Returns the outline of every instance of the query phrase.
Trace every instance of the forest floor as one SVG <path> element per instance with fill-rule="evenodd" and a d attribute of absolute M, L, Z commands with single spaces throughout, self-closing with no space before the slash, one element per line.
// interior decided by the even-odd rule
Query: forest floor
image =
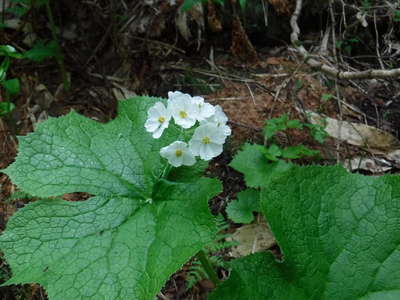
<path fill-rule="evenodd" d="M 213 214 L 224 213 L 226 205 L 243 187 L 242 176 L 227 165 L 244 142 L 265 143 L 262 131 L 266 120 L 287 114 L 290 118 L 310 122 L 310 111 L 328 118 L 362 124 L 381 129 L 398 138 L 399 134 L 399 80 L 343 80 L 333 79 L 309 67 L 288 43 L 289 33 L 267 44 L 259 32 L 246 35 L 243 17 L 239 26 L 231 24 L 221 30 L 212 28 L 212 6 L 203 15 L 189 14 L 185 24 L 177 20 L 177 6 L 165 4 L 128 4 L 127 13 L 122 8 L 102 5 L 100 1 L 86 2 L 76 6 L 62 0 L 54 8 L 55 19 L 60 28 L 59 39 L 62 46 L 65 67 L 71 81 L 71 90 L 64 91 L 58 64 L 53 58 L 38 62 L 24 60 L 13 61 L 8 71 L 10 76 L 20 80 L 20 94 L 12 99 L 16 109 L 0 119 L 0 170 L 6 167 L 15 159 L 18 144 L 17 137 L 32 132 L 38 123 L 48 118 L 64 115 L 72 109 L 99 122 L 107 122 L 115 117 L 118 100 L 138 95 L 166 97 L 168 92 L 176 90 L 203 97 L 212 104 L 219 104 L 228 116 L 232 135 L 223 153 L 211 162 L 207 175 L 220 177 L 224 185 L 224 192 L 209 202 Z M 360 157 L 371 159 L 371 163 L 359 168 L 366 174 L 378 174 L 398 171 L 398 164 L 392 161 L 381 168 L 382 156 L 350 141 L 351 137 L 340 139 L 330 136 L 324 144 L 319 144 L 304 131 L 292 130 L 286 135 L 277 136 L 282 147 L 301 144 L 320 151 L 323 157 L 318 161 L 311 159 L 299 160 L 301 164 L 312 163 L 332 164 Z M 171 277 L 157 299 L 205 299 L 212 286 L 211 282 L 203 279 L 188 291 L 185 284 L 188 265 Z M 4 230 L 11 215 L 33 199 L 20 198 L 8 199 L 17 189 L 5 174 L 0 173 L 0 231 Z M 0 299 L 46 299 L 45 292 L 38 285 L 31 284 L 23 286 L 0 287 Z M 37 35 L 37 39 L 48 40 L 52 38 L 46 15 L 39 9 L 22 17 L 22 23 L 31 25 L 30 33 Z M 21 26 L 3 29 L 0 35 L 0 45 L 10 44 L 20 51 L 30 48 L 24 41 L 29 32 Z M 356 54 L 363 45 L 353 45 L 343 62 L 355 68 L 376 68 L 377 59 L 361 60 Z M 308 24 L 309 48 L 320 45 L 323 28 L 319 25 L 314 28 Z M 10 276 L 10 271 L 0 255 L 0 284 Z M 87 194 L 76 193 L 63 196 L 66 201 L 86 200 Z M 267 248 L 280 252 L 272 236 L 268 236 Z M 124 20 L 134 19 L 129 23 L 115 21 L 113 10 Z M 234 232 L 240 225 L 232 223 L 230 231 Z M 201 18 L 207 19 L 207 26 L 200 22 Z M 3 92 L 1 102 L 7 101 Z M 370 56 L 376 55 L 372 48 Z M 230 259 L 228 251 L 225 258 Z M 222 277 L 227 275 L 221 270 Z"/>

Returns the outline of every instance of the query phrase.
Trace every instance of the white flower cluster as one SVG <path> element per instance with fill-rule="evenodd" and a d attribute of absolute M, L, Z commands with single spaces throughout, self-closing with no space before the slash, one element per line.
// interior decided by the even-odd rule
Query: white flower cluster
<path fill-rule="evenodd" d="M 148 117 L 145 123 L 145 127 L 148 132 L 152 133 L 153 138 L 159 138 L 167 127 L 172 117 L 175 123 L 185 129 L 189 129 L 199 122 L 199 126 L 196 128 L 192 137 L 188 143 L 181 141 L 176 141 L 165 147 L 160 150 L 160 155 L 167 159 L 172 166 L 177 167 L 183 165 L 190 166 L 196 163 L 196 155 L 205 160 L 209 160 L 219 155 L 222 151 L 226 139 L 231 133 L 231 129 L 227 125 L 228 119 L 220 106 L 214 106 L 204 101 L 202 97 L 194 96 L 176 91 L 168 93 L 168 102 L 167 107 L 161 102 L 157 102 L 148 111 Z"/>

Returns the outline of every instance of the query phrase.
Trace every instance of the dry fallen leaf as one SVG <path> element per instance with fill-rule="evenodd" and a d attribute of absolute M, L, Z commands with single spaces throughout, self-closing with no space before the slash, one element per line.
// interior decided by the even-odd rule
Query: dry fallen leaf
<path fill-rule="evenodd" d="M 374 153 L 381 153 L 400 148 L 400 142 L 394 135 L 374 127 L 365 124 L 342 121 L 327 117 L 325 118 L 315 113 L 311 112 L 311 116 L 310 121 L 314 124 L 322 124 L 326 123 L 325 131 L 332 137 L 352 145 L 363 147 Z"/>
<path fill-rule="evenodd" d="M 387 162 L 383 159 L 375 159 L 363 157 L 354 157 L 354 158 L 347 160 L 344 161 L 344 167 L 348 169 L 349 171 L 362 170 L 368 171 L 372 173 L 380 173 L 385 172 L 391 169 L 390 163 Z"/>
<path fill-rule="evenodd" d="M 276 244 L 275 238 L 272 233 L 267 224 L 263 223 L 253 224 L 245 225 L 237 229 L 235 233 L 231 236 L 230 240 L 238 242 L 240 244 L 237 246 L 232 248 L 231 255 L 233 257 L 239 257 L 248 255 L 253 253 L 258 252 L 269 249 Z"/>

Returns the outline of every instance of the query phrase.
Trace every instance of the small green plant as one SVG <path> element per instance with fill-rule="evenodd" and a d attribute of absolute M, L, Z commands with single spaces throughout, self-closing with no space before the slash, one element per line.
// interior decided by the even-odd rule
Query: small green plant
<path fill-rule="evenodd" d="M 400 22 L 400 10 L 396 10 L 395 9 L 393 18 L 394 22 Z"/>
<path fill-rule="evenodd" d="M 44 8 L 46 11 L 47 16 L 52 35 L 52 40 L 47 42 L 45 41 L 37 40 L 33 48 L 25 52 L 23 58 L 29 59 L 33 61 L 41 61 L 50 57 L 54 57 L 58 64 L 63 82 L 64 88 L 67 92 L 70 88 L 70 82 L 65 68 L 63 55 L 58 38 L 57 29 L 50 4 L 50 0 L 13 0 L 11 7 L 7 9 L 7 12 L 14 15 L 18 18 L 21 18 L 33 9 L 40 10 Z M 5 27 L 4 20 L 3 21 L 2 27 Z"/>
<path fill-rule="evenodd" d="M 8 114 L 15 109 L 15 105 L 11 102 L 14 98 L 20 94 L 20 82 L 18 78 L 8 78 L 8 72 L 11 65 L 14 60 L 26 59 L 34 61 L 41 61 L 47 58 L 56 56 L 58 52 L 56 51 L 54 42 L 50 41 L 51 42 L 46 43 L 39 41 L 33 48 L 27 51 L 21 53 L 16 50 L 13 46 L 9 45 L 0 45 L 0 55 L 3 59 L 0 68 L 0 86 L 4 89 L 5 95 L 5 101 L 0 103 L 0 116 Z"/>
<path fill-rule="evenodd" d="M 250 188 L 238 194 L 238 199 L 230 202 L 227 207 L 227 211 L 229 218 L 238 223 L 250 223 L 253 219 L 253 212 L 259 212 L 259 191 L 253 188 L 257 188 L 262 184 L 268 182 L 289 170 L 293 165 L 292 161 L 300 158 L 317 156 L 319 151 L 311 149 L 303 145 L 299 145 L 284 147 L 279 146 L 274 139 L 277 133 L 292 129 L 308 130 L 312 137 L 319 142 L 323 143 L 327 135 L 322 126 L 303 122 L 295 119 L 290 119 L 286 113 L 280 116 L 269 120 L 265 124 L 263 133 L 268 144 L 267 146 L 245 144 L 242 151 L 237 154 L 231 162 L 230 166 L 244 174 L 247 186 Z"/>
<path fill-rule="evenodd" d="M 357 45 L 360 41 L 361 40 L 357 37 L 355 37 L 351 38 L 342 40 L 336 41 L 336 48 L 343 51 L 345 54 L 350 55 L 355 45 Z"/>
<path fill-rule="evenodd" d="M 236 223 L 248 224 L 254 221 L 254 217 L 253 212 L 260 212 L 259 201 L 260 194 L 258 190 L 249 188 L 243 191 L 239 192 L 237 196 L 237 200 L 232 201 L 228 203 L 226 210 L 229 218 Z"/>
<path fill-rule="evenodd" d="M 324 102 L 328 102 L 330 100 L 334 98 L 334 95 L 330 94 L 322 94 L 321 100 Z"/>
<path fill-rule="evenodd" d="M 314 124 L 301 122 L 295 119 L 290 121 L 288 115 L 284 114 L 279 117 L 271 119 L 267 121 L 264 127 L 264 135 L 267 141 L 272 140 L 272 142 L 269 147 L 267 147 L 264 153 L 268 160 L 272 161 L 276 161 L 281 158 L 288 159 L 296 159 L 307 156 L 313 156 L 319 153 L 317 151 L 309 149 L 303 145 L 299 145 L 282 148 L 275 143 L 273 138 L 278 132 L 282 132 L 288 129 L 308 129 L 310 134 L 314 139 L 320 143 L 324 142 L 327 135 L 322 126 Z"/>
<path fill-rule="evenodd" d="M 14 110 L 15 106 L 11 101 L 13 97 L 19 94 L 20 90 L 20 84 L 18 78 L 7 78 L 8 70 L 13 59 L 18 59 L 22 57 L 16 50 L 15 48 L 9 45 L 0 45 L 0 57 L 3 57 L 0 67 L 0 84 L 3 88 L 5 92 L 5 101 L 0 103 L 0 116 L 6 115 Z"/>
<path fill-rule="evenodd" d="M 228 233 L 224 233 L 229 229 L 230 226 L 222 215 L 218 215 L 216 218 L 216 222 L 218 230 L 215 240 L 208 245 L 206 245 L 203 249 L 207 259 L 214 269 L 226 267 L 226 264 L 219 255 L 215 255 L 221 252 L 226 251 L 230 248 L 239 244 L 235 241 L 227 241 L 232 235 Z M 209 274 L 205 269 L 198 257 L 195 257 L 191 263 L 188 274 L 187 281 L 187 289 L 191 289 L 196 283 L 205 278 L 213 281 Z"/>
<path fill-rule="evenodd" d="M 217 285 L 219 281 L 208 256 L 203 248 L 215 240 L 218 229 L 208 207 L 208 201 L 222 190 L 218 180 L 201 176 L 208 161 L 221 153 L 225 140 L 230 134 L 226 116 L 219 106 L 213 106 L 200 97 L 194 97 L 177 91 L 168 93 L 169 99 L 138 97 L 120 103 L 118 118 L 104 125 L 72 112 L 60 118 L 51 118 L 39 124 L 35 132 L 20 138 L 20 150 L 15 162 L 3 171 L 24 191 L 39 199 L 22 208 L 11 218 L 4 233 L 0 237 L 1 248 L 12 271 L 12 276 L 5 284 L 36 282 L 45 287 L 50 300 L 95 299 L 153 299 L 170 275 L 195 255 L 200 262 L 208 277 Z M 95 195 L 86 201 L 68 202 L 56 197 L 71 192 L 85 192 Z"/>
<path fill-rule="evenodd" d="M 364 10 L 362 11 L 368 12 L 371 8 L 371 4 L 370 0 L 362 0 L 361 3 L 361 8 Z"/>

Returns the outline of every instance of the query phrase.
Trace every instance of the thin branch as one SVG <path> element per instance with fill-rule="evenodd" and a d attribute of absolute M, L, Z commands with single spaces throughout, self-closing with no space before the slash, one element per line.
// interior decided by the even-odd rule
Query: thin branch
<path fill-rule="evenodd" d="M 382 78 L 389 78 L 400 77 L 400 68 L 389 70 L 383 70 L 373 69 L 362 71 L 351 72 L 347 71 L 340 71 L 333 67 L 329 66 L 318 60 L 312 57 L 304 47 L 299 39 L 300 30 L 297 22 L 299 17 L 301 13 L 302 5 L 303 0 L 296 0 L 296 7 L 294 12 L 291 17 L 290 24 L 292 29 L 291 38 L 291 42 L 308 65 L 327 74 L 329 76 L 340 79 L 359 79 Z"/>

